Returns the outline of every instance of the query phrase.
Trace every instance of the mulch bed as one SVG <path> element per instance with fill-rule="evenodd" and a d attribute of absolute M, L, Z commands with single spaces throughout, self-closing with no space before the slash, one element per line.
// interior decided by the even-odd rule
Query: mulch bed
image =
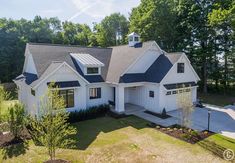
<path fill-rule="evenodd" d="M 214 132 L 206 131 L 198 131 L 188 128 L 182 127 L 179 125 L 174 125 L 169 127 L 165 127 L 158 125 L 151 124 L 148 126 L 153 127 L 157 130 L 163 133 L 167 134 L 176 138 L 192 144 L 194 144 L 214 134 Z"/>
<path fill-rule="evenodd" d="M 65 160 L 61 159 L 58 159 L 54 160 L 50 160 L 43 162 L 46 163 L 70 163 L 70 161 Z"/>
<path fill-rule="evenodd" d="M 150 114 L 159 118 L 164 119 L 170 118 L 171 116 L 166 114 L 166 115 L 161 114 L 153 112 L 147 110 L 143 112 L 146 112 L 144 113 Z"/>
<path fill-rule="evenodd" d="M 17 144 L 24 142 L 24 140 L 28 140 L 32 138 L 30 136 L 26 129 L 24 130 L 23 130 L 21 134 L 21 138 L 19 139 L 14 139 L 13 135 L 11 133 L 3 134 L 0 135 L 0 148 L 3 147 L 4 147 Z"/>

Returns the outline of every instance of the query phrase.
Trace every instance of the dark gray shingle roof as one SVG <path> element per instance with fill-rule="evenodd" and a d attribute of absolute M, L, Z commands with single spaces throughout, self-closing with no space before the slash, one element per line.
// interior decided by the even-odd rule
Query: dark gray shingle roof
<path fill-rule="evenodd" d="M 35 80 L 34 85 L 51 64 L 56 61 L 65 62 L 67 63 L 86 79 L 89 82 L 103 82 L 105 81 L 118 83 L 119 82 L 129 83 L 132 82 L 139 82 L 143 81 L 150 82 L 160 82 L 170 69 L 175 62 L 179 59 L 182 53 L 163 54 L 158 57 L 145 73 L 129 74 L 124 74 L 121 78 L 121 76 L 132 63 L 138 58 L 145 54 L 145 51 L 155 44 L 154 40 L 148 42 L 144 42 L 141 47 L 130 47 L 127 45 L 118 46 L 107 48 L 86 47 L 74 46 L 59 45 L 47 44 L 29 43 L 27 46 L 29 51 L 32 55 L 36 68 L 38 74 L 38 78 L 32 78 Z M 77 63 L 73 57 L 71 57 L 70 53 L 74 53 L 89 54 L 91 55 L 106 65 L 101 68 L 101 75 L 84 75 L 82 71 Z M 32 83 L 31 79 L 29 83 Z"/>
<path fill-rule="evenodd" d="M 105 66 L 101 68 L 101 76 L 85 76 L 81 71 L 80 73 L 82 76 L 90 82 L 101 82 L 105 80 L 106 78 L 109 65 L 110 59 L 112 53 L 112 49 L 110 48 L 93 48 L 87 47 L 71 46 L 61 45 L 47 44 L 29 43 L 28 46 L 29 51 L 32 55 L 36 68 L 38 75 L 39 78 L 45 71 L 53 61 L 64 61 L 70 65 L 70 66 L 76 70 L 78 70 L 77 64 L 76 63 L 70 55 L 70 53 L 87 53 L 91 55 L 100 61 L 105 64 Z"/>

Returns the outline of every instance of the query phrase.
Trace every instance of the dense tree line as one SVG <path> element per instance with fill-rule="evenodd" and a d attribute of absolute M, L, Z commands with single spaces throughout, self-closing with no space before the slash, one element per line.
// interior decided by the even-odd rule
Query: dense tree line
<path fill-rule="evenodd" d="M 95 46 L 108 47 L 127 43 L 127 34 L 134 31 L 140 34 L 143 41 L 154 40 L 159 44 L 161 48 L 168 52 L 179 51 L 185 52 L 188 56 L 201 79 L 201 90 L 207 93 L 208 85 L 214 85 L 216 92 L 221 89 L 225 92 L 234 88 L 235 80 L 235 61 L 234 44 L 235 36 L 234 32 L 235 28 L 235 4 L 234 0 L 148 0 L 142 0 L 139 6 L 132 9 L 129 20 L 119 13 L 115 13 L 106 17 L 99 23 L 94 23 L 92 30 L 88 25 L 69 22 L 62 22 L 56 18 L 52 18 L 48 19 L 37 16 L 32 20 L 26 20 L 24 19 L 18 20 L 0 18 L 0 73 L 2 82 L 10 81 L 19 74 L 21 73 L 24 57 L 23 57 L 25 45 L 28 42 L 50 43 L 88 46 Z"/>
<path fill-rule="evenodd" d="M 37 16 L 32 20 L 24 20 L 26 19 L 14 20 L 10 19 L 0 18 L 0 82 L 11 82 L 15 77 L 21 73 L 24 61 L 24 54 L 25 46 L 27 42 L 45 43 L 66 44 L 70 45 L 93 46 L 113 46 L 118 44 L 122 44 L 126 42 L 125 38 L 126 34 L 127 36 L 129 23 L 126 18 L 118 13 L 115 13 L 109 16 L 108 16 L 100 23 L 94 25 L 94 29 L 91 29 L 88 25 L 69 22 L 62 22 L 57 18 L 52 18 L 48 19 Z M 116 41 L 116 32 L 119 32 L 120 37 L 119 42 Z M 115 30 L 118 28 L 120 30 Z"/>
<path fill-rule="evenodd" d="M 221 88 L 225 92 L 235 84 L 235 57 L 234 46 L 235 14 L 235 0 L 174 0 L 176 1 L 168 0 L 142 0 L 140 5 L 132 10 L 130 18 L 130 31 L 137 31 L 142 37 L 144 41 L 151 39 L 152 40 L 156 40 L 165 51 L 184 51 L 188 56 L 201 79 L 200 87 L 201 86 L 202 91 L 207 92 L 208 88 L 208 83 L 213 83 L 217 92 Z"/>

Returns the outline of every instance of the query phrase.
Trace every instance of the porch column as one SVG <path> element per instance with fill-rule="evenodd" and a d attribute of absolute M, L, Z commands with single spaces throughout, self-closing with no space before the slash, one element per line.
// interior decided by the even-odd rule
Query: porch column
<path fill-rule="evenodd" d="M 119 86 L 115 87 L 115 111 L 121 113 L 122 111 L 123 113 L 125 109 L 124 106 L 124 87 L 122 86 Z"/>

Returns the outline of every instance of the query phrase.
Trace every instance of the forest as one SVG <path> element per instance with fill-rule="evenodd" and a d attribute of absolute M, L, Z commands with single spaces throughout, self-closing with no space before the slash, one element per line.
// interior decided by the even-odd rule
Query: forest
<path fill-rule="evenodd" d="M 89 46 L 107 47 L 125 44 L 127 43 L 127 34 L 133 31 L 141 35 L 141 41 L 155 40 L 164 51 L 169 52 L 185 52 L 189 58 L 193 66 L 200 77 L 199 87 L 201 91 L 205 93 L 209 92 L 221 94 L 230 94 L 235 96 L 235 50 L 234 46 L 235 38 L 235 0 L 141 0 L 140 5 L 132 9 L 128 18 L 118 12 L 105 17 L 101 22 L 94 22 L 92 27 L 84 24 L 62 21 L 55 17 L 51 18 L 44 18 L 37 16 L 32 20 L 27 20 L 23 18 L 19 20 L 0 18 L 0 79 L 1 83 L 10 82 L 17 76 L 21 74 L 24 61 L 24 53 L 25 47 L 27 42 L 62 44 L 68 45 Z"/>

